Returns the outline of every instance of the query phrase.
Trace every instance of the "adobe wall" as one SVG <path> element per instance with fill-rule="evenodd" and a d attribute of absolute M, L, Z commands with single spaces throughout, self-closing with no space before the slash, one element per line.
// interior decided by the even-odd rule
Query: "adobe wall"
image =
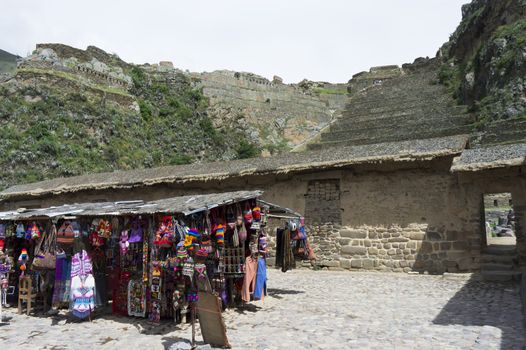
<path fill-rule="evenodd" d="M 520 223 L 526 219 L 526 181 L 519 171 L 512 170 L 474 175 L 452 174 L 440 163 L 427 162 L 427 166 L 416 168 L 402 167 L 385 171 L 388 166 L 366 166 L 313 173 L 245 177 L 204 183 L 166 184 L 148 187 L 96 192 L 82 192 L 45 198 L 33 202 L 42 206 L 58 205 L 68 202 L 138 199 L 149 200 L 178 195 L 246 189 L 261 189 L 265 191 L 263 198 L 302 213 L 319 212 L 322 221 L 324 215 L 334 215 L 335 208 L 339 208 L 339 222 L 314 222 L 312 218 L 306 217 L 308 235 L 317 255 L 316 265 L 333 269 L 370 269 L 386 271 L 426 271 L 432 273 L 476 271 L 480 269 L 480 252 L 484 244 L 482 194 L 492 192 L 511 192 L 517 219 L 517 246 L 522 258 L 526 257 L 526 243 Z M 31 203 L 13 203 L 14 207 Z M 270 247 L 275 233 L 271 232 Z M 335 180 L 339 181 L 339 188 L 334 185 Z"/>

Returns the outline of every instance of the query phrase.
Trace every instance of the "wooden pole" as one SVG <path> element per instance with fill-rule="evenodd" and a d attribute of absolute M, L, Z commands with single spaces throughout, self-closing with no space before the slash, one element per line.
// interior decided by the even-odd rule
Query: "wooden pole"
<path fill-rule="evenodd" d="M 192 329 L 192 339 L 191 348 L 194 349 L 196 348 L 195 335 L 195 323 L 196 317 L 195 302 L 192 302 L 191 305 L 191 311 Z"/>

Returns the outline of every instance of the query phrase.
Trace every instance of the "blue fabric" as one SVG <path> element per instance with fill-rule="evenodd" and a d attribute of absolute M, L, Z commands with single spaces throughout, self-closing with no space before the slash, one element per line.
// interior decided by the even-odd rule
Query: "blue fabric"
<path fill-rule="evenodd" d="M 266 262 L 264 258 L 259 256 L 258 261 L 258 266 L 256 276 L 256 280 L 255 287 L 253 295 L 254 300 L 258 300 L 262 299 L 263 294 L 265 297 L 267 294 L 267 287 L 266 282 L 267 284 Z"/>

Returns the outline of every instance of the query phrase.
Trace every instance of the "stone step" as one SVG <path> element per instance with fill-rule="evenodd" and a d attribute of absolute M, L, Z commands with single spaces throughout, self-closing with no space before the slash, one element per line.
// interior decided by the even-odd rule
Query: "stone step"
<path fill-rule="evenodd" d="M 427 129 L 423 131 L 415 132 L 409 131 L 403 134 L 387 132 L 378 137 L 369 137 L 365 135 L 362 135 L 355 137 L 337 141 L 323 141 L 316 144 L 310 144 L 306 146 L 311 150 L 322 149 L 337 146 L 348 146 L 370 144 L 388 142 L 394 142 L 408 140 L 432 138 L 437 137 L 441 137 L 464 134 L 468 134 L 471 130 L 472 126 L 461 126 L 457 127 L 453 127 L 442 129 Z"/>
<path fill-rule="evenodd" d="M 446 89 L 443 86 L 430 84 L 428 82 L 408 81 L 401 82 L 397 80 L 395 81 L 390 81 L 385 84 L 376 86 L 357 92 L 352 95 L 352 98 L 356 100 L 361 99 L 378 100 L 378 101 L 402 96 L 407 99 L 412 98 L 428 98 L 439 95 L 448 96 Z"/>
<path fill-rule="evenodd" d="M 485 247 L 482 249 L 483 253 L 483 254 L 494 255 L 515 256 L 516 254 L 516 245 L 512 244 L 492 244 L 494 245 L 489 245 Z"/>
<path fill-rule="evenodd" d="M 330 130 L 332 132 L 345 131 L 350 130 L 374 128 L 386 126 L 396 126 L 397 128 L 410 127 L 416 124 L 428 125 L 429 126 L 438 127 L 441 125 L 455 126 L 472 125 L 473 119 L 472 115 L 462 114 L 432 114 L 414 114 L 403 116 L 395 116 L 387 118 L 350 122 L 352 121 L 346 121 L 342 123 L 335 123 L 331 125 Z"/>
<path fill-rule="evenodd" d="M 397 136 L 404 139 L 408 135 L 426 133 L 432 130 L 444 130 L 453 129 L 464 125 L 453 124 L 450 120 L 443 118 L 444 119 L 432 120 L 424 122 L 420 121 L 409 123 L 390 123 L 390 124 L 374 128 L 358 129 L 352 129 L 337 131 L 332 131 L 332 127 L 328 132 L 321 134 L 321 142 L 342 141 L 352 139 L 385 137 L 387 134 L 391 137 Z"/>
<path fill-rule="evenodd" d="M 343 117 L 353 117 L 365 114 L 368 115 L 378 114 L 416 109 L 432 109 L 435 105 L 442 109 L 446 107 L 454 108 L 458 106 L 449 96 L 445 96 L 435 94 L 427 97 L 413 98 L 406 98 L 402 96 L 397 96 L 391 99 L 381 99 L 377 100 L 369 98 L 364 98 L 362 102 L 353 98 L 342 113 Z"/>
<path fill-rule="evenodd" d="M 512 263 L 508 264 L 498 263 L 483 263 L 481 266 L 481 270 L 484 271 L 510 271 L 514 269 L 515 265 Z"/>
<path fill-rule="evenodd" d="M 483 280 L 488 281 L 499 282 L 516 281 L 520 281 L 522 274 L 522 272 L 518 271 L 482 271 L 481 274 Z"/>
<path fill-rule="evenodd" d="M 480 256 L 480 260 L 482 264 L 489 263 L 493 263 L 510 265 L 515 263 L 517 256 L 515 255 L 500 255 L 488 254 L 484 253 Z"/>
<path fill-rule="evenodd" d="M 455 115 L 468 115 L 464 106 L 435 106 L 423 105 L 412 108 L 400 108 L 396 107 L 386 111 L 377 113 L 367 112 L 362 112 L 355 114 L 342 114 L 334 124 L 344 125 L 359 122 L 373 122 L 377 121 L 380 122 L 386 119 L 395 117 L 404 118 L 404 117 L 411 118 L 412 116 Z"/>
<path fill-rule="evenodd" d="M 483 145 L 488 145 L 505 143 L 510 142 L 522 142 L 526 141 L 526 120 L 514 121 L 510 120 L 510 121 L 494 123 L 489 126 L 482 131 L 482 136 L 477 142 L 478 144 Z"/>
<path fill-rule="evenodd" d="M 395 128 L 412 127 L 418 124 L 425 125 L 429 127 L 444 126 L 459 126 L 471 124 L 473 119 L 471 115 L 464 114 L 460 115 L 448 115 L 438 114 L 434 115 L 410 114 L 412 115 L 396 116 L 388 118 L 376 119 L 351 122 L 351 120 L 346 120 L 341 122 L 335 121 L 330 127 L 327 133 L 345 132 L 355 130 L 364 130 L 378 128 Z"/>

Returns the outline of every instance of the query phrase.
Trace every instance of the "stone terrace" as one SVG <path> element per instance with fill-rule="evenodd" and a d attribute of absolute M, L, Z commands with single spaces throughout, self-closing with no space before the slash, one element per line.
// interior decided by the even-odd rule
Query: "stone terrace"
<path fill-rule="evenodd" d="M 471 133 L 473 120 L 472 116 L 466 113 L 466 106 L 458 106 L 442 85 L 438 84 L 437 73 L 437 63 L 431 60 L 423 64 L 415 65 L 405 65 L 400 74 L 386 79 L 379 79 L 373 80 L 371 85 L 355 92 L 351 90 L 352 96 L 342 116 L 332 124 L 326 132 L 322 133 L 320 142 L 307 145 L 311 149 L 316 149 L 334 146 L 367 144 L 396 141 L 430 138 Z M 350 86 L 361 86 L 350 80 Z"/>

